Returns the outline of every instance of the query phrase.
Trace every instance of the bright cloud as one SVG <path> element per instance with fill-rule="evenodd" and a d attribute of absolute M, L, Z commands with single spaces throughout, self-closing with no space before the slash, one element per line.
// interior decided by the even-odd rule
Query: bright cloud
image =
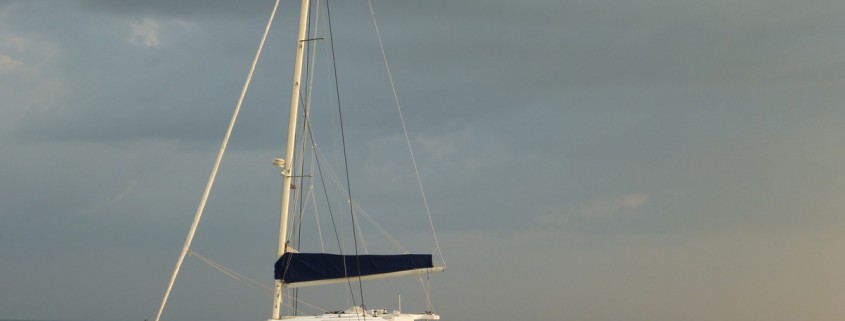
<path fill-rule="evenodd" d="M 59 41 L 45 34 L 35 32 L 25 33 L 15 33 L 11 27 L 8 32 L 0 32 L 0 74 L 5 82 L 0 91 L 0 96 L 4 97 L 4 108 L 0 109 L 0 128 L 5 129 L 15 129 L 23 126 L 25 119 L 30 118 L 34 119 L 48 111 L 59 111 L 65 106 L 71 93 L 71 87 L 61 68 L 57 68 L 57 63 L 62 61 L 62 47 Z"/>
<path fill-rule="evenodd" d="M 22 38 L 18 36 L 8 34 L 0 35 L 0 71 L 6 71 L 19 69 L 23 67 L 23 62 L 13 57 L 9 52 L 15 52 L 19 53 L 23 51 L 24 46 L 24 42 Z"/>
<path fill-rule="evenodd" d="M 0 71 L 5 71 L 18 69 L 22 67 L 23 63 L 22 62 L 11 57 L 12 56 L 4 55 L 0 54 Z"/>
<path fill-rule="evenodd" d="M 129 39 L 130 43 L 137 45 L 142 45 L 148 47 L 156 47 L 160 44 L 158 34 L 160 26 L 159 22 L 151 18 L 144 18 L 140 21 L 129 22 L 129 26 L 131 30 L 131 34 Z"/>

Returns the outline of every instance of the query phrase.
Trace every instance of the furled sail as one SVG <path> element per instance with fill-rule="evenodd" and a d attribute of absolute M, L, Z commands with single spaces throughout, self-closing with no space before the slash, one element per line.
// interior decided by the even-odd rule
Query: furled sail
<path fill-rule="evenodd" d="M 349 278 L 374 279 L 443 271 L 443 267 L 434 267 L 431 254 L 370 255 L 343 255 L 320 253 L 298 253 L 286 252 L 275 264 L 275 278 L 282 281 L 289 287 L 299 287 L 344 282 Z"/>

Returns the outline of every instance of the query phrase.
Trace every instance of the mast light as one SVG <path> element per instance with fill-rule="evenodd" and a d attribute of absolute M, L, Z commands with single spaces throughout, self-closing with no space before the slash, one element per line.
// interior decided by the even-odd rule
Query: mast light
<path fill-rule="evenodd" d="M 273 165 L 282 169 L 286 168 L 285 167 L 285 160 L 280 158 L 275 158 L 273 161 Z"/>

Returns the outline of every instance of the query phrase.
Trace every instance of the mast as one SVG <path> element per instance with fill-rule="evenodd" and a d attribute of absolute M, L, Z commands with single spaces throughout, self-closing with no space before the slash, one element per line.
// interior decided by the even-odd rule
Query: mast
<path fill-rule="evenodd" d="M 294 158 L 296 129 L 300 96 L 300 86 L 303 63 L 304 47 L 307 29 L 309 9 L 309 0 L 302 0 L 301 4 L 300 19 L 294 70 L 293 86 L 291 96 L 288 137 L 285 160 L 282 169 L 283 180 L 281 213 L 279 233 L 277 253 L 277 258 L 280 258 L 286 251 L 289 208 Z M 283 289 L 283 284 L 281 280 L 275 280 L 275 284 L 273 304 L 271 319 L 276 320 L 281 320 L 281 312 Z"/>

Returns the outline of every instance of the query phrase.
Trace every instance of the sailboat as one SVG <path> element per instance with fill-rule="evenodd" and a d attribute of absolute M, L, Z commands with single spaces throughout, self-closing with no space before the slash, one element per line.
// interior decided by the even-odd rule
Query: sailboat
<path fill-rule="evenodd" d="M 296 138 L 300 121 L 299 112 L 306 105 L 300 97 L 306 44 L 319 38 L 309 38 L 310 0 L 301 0 L 301 4 L 290 106 L 287 141 L 285 157 L 275 159 L 273 164 L 281 169 L 282 181 L 282 200 L 274 276 L 272 306 L 269 321 L 283 320 L 300 321 L 309 320 L 368 319 L 402 321 L 425 320 L 439 320 L 440 316 L 431 311 L 420 313 L 404 313 L 398 310 L 372 309 L 357 305 L 343 310 L 326 312 L 320 315 L 305 316 L 301 315 L 283 315 L 283 304 L 288 296 L 286 290 L 337 283 L 361 282 L 367 280 L 408 276 L 426 276 L 431 273 L 445 271 L 445 263 L 435 264 L 432 254 L 411 254 L 407 253 L 379 255 L 359 254 L 355 245 L 355 254 L 317 252 L 313 253 L 301 253 L 290 245 L 290 211 L 293 206 L 295 182 L 297 166 L 296 157 Z M 234 125 L 248 86 L 279 4 L 277 0 L 275 4 L 233 116 L 218 155 L 181 253 L 175 267 L 157 315 L 155 321 L 159 321 L 179 270 L 185 257 L 191 253 L 191 244 Z M 439 243 L 436 248 L 439 252 Z"/>

